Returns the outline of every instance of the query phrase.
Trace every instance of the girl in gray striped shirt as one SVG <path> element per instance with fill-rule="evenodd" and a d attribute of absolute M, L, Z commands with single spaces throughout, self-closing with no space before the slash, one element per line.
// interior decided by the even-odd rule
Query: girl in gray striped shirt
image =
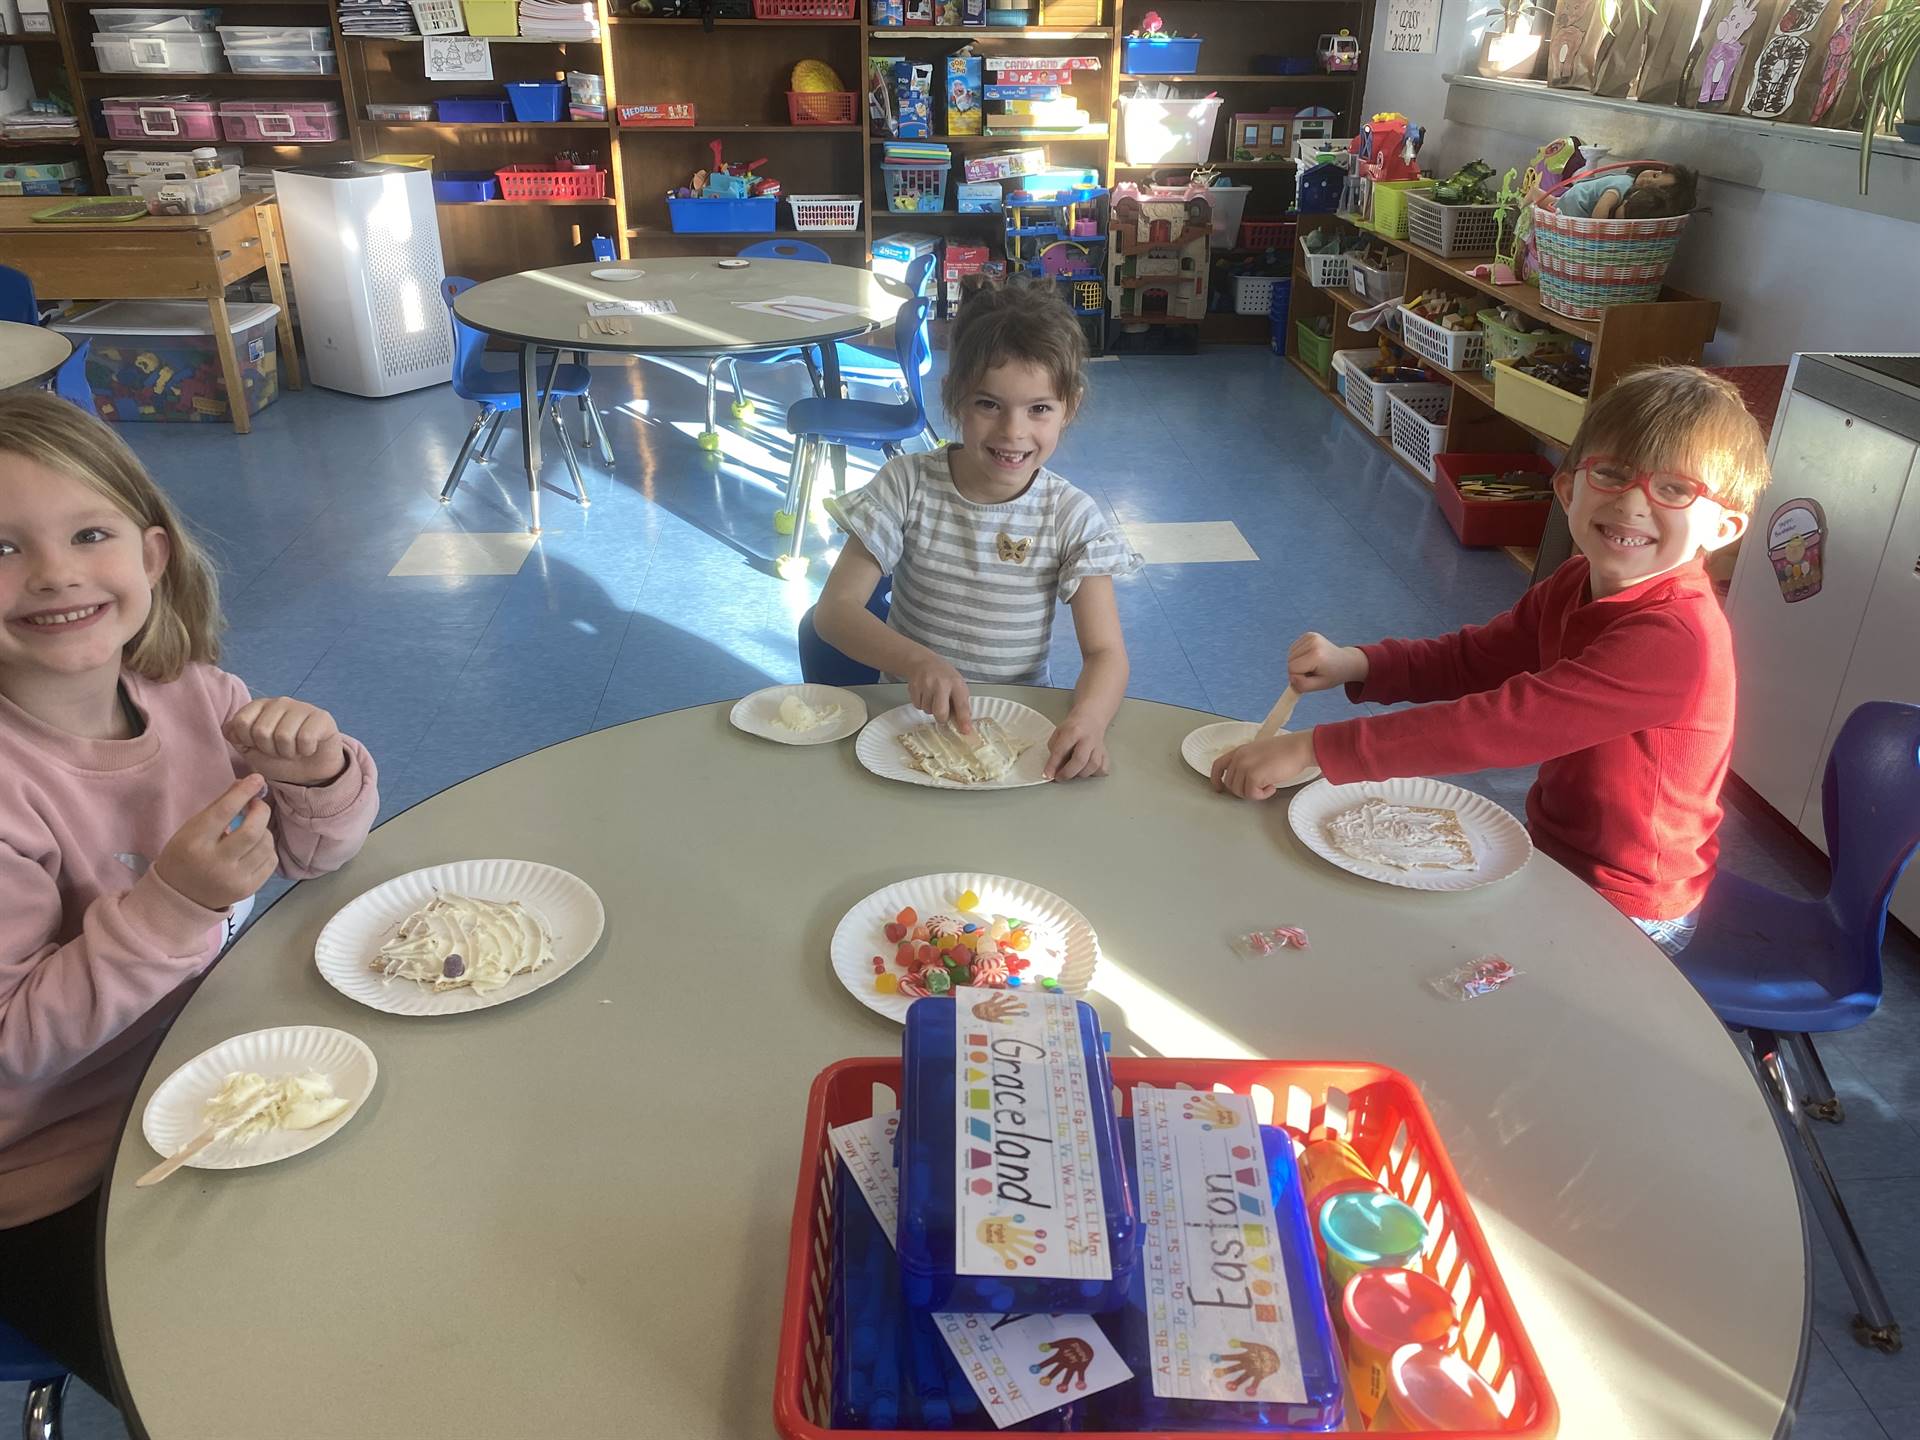
<path fill-rule="evenodd" d="M 1069 604 L 1084 663 L 1072 707 L 1049 741 L 1048 779 L 1068 779 L 1107 773 L 1106 732 L 1125 692 L 1129 670 L 1112 582 L 1143 563 L 1091 499 L 1045 467 L 1085 393 L 1087 350 L 1076 318 L 1050 288 L 1017 284 L 971 292 L 954 325 L 942 400 L 960 429 L 959 442 L 936 452 L 896 456 L 859 492 L 827 502 L 829 511 L 849 537 L 814 614 L 819 636 L 844 653 L 908 684 L 911 703 L 966 734 L 972 729 L 968 683 L 1044 684 L 1056 603 Z M 874 587 L 892 574 L 891 611 L 883 622 L 866 609 Z"/>

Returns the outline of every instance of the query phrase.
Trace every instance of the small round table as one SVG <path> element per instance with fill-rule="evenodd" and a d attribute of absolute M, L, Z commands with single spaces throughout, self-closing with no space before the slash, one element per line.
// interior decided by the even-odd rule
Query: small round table
<path fill-rule="evenodd" d="M 66 336 L 50 328 L 18 322 L 0 321 L 0 392 L 42 383 L 56 372 L 72 353 L 73 345 Z"/>
<path fill-rule="evenodd" d="M 455 298 L 454 311 L 465 324 L 521 346 L 522 447 L 530 495 L 530 531 L 539 533 L 539 433 L 544 417 L 537 377 L 539 352 L 563 351 L 695 356 L 708 358 L 706 431 L 700 436 L 703 449 L 716 449 L 714 368 L 722 358 L 810 347 L 821 349 L 823 393 L 838 394 L 837 341 L 855 338 L 894 319 L 905 289 L 862 268 L 791 260 L 755 259 L 735 269 L 722 257 L 648 257 L 630 262 L 583 263 L 522 272 L 478 284 Z M 626 334 L 601 334 L 589 323 L 588 304 L 613 301 L 667 302 L 672 312 L 605 317 L 626 323 Z M 599 280 L 591 272 L 625 268 L 644 272 L 638 280 Z"/>
<path fill-rule="evenodd" d="M 1335 871 L 1295 839 L 1283 799 L 1257 806 L 1214 794 L 1177 753 L 1184 734 L 1216 716 L 1129 700 L 1111 729 L 1112 778 L 971 796 L 888 782 L 861 769 L 849 743 L 795 749 L 733 732 L 723 703 L 634 722 L 551 747 L 471 779 L 383 825 L 344 873 L 298 886 L 259 920 L 200 986 L 161 1047 L 131 1111 L 109 1186 L 102 1242 L 110 1327 L 129 1398 L 151 1440 L 211 1435 L 359 1435 L 767 1437 L 787 1240 L 809 1082 L 845 1056 L 897 1054 L 902 1032 L 845 993 L 826 960 L 832 930 L 850 905 L 886 883 L 926 873 L 979 869 L 1043 885 L 1083 911 L 1102 941 L 1092 995 L 1117 1054 L 1374 1060 L 1418 1082 L 1560 1403 L 1562 1440 L 1730 1440 L 1773 1436 L 1798 1382 L 1808 1295 L 1801 1217 L 1785 1152 L 1756 1082 L 1710 1010 L 1644 935 L 1545 856 L 1502 884 L 1459 895 L 1417 895 Z M 317 932 L 353 896 L 418 866 L 502 854 L 555 863 L 592 883 L 607 907 L 605 940 L 575 971 L 527 998 L 465 1017 L 402 1019 L 359 1006 L 330 989 L 313 964 Z M 154 1190 L 131 1183 L 156 1162 L 139 1129 L 146 1098 L 178 1065 L 219 1041 L 256 1028 L 305 1022 L 349 1030 L 377 1053 L 379 1085 L 352 1123 L 308 1154 L 247 1171 L 184 1171 Z M 1428 977 L 1492 950 L 1523 972 L 1498 994 L 1464 1003 L 1436 997 Z M 1227 937 L 1279 924 L 1305 927 L 1312 949 L 1242 960 Z M 1007 690 L 1057 719 L 1065 691 Z M 865 691 L 874 715 L 905 699 L 899 686 Z"/>

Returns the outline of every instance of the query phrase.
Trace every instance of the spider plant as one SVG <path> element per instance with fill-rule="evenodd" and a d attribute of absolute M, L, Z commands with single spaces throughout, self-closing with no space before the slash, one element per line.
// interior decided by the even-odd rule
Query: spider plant
<path fill-rule="evenodd" d="M 1864 109 L 1861 124 L 1860 193 L 1868 194 L 1868 177 L 1874 139 L 1885 128 L 1915 107 L 1909 103 L 1908 92 L 1916 61 L 1920 56 L 1920 0 L 1890 0 L 1887 9 L 1863 22 L 1854 49 L 1864 70 Z"/>

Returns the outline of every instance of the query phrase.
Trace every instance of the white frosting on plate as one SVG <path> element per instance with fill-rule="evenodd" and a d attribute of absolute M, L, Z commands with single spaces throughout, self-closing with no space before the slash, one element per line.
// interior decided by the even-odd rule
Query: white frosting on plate
<path fill-rule="evenodd" d="M 788 693 L 781 701 L 773 724 L 778 729 L 794 733 L 806 733 L 838 720 L 843 710 L 838 704 L 816 707 L 807 703 L 798 693 Z"/>
<path fill-rule="evenodd" d="M 349 1100 L 336 1096 L 327 1076 L 312 1071 L 301 1074 L 270 1078 L 254 1072 L 229 1072 L 220 1091 L 206 1102 L 202 1125 L 215 1128 L 233 1127 L 228 1138 L 235 1143 L 246 1143 L 273 1129 L 306 1130 L 333 1119 L 347 1108 Z"/>
<path fill-rule="evenodd" d="M 404 977 L 439 991 L 470 985 L 477 995 L 499 990 L 515 975 L 532 972 L 554 959 L 552 936 L 543 918 L 518 901 L 494 902 L 444 892 L 407 917 L 370 965 L 391 979 Z"/>
<path fill-rule="evenodd" d="M 1472 871 L 1478 864 L 1472 845 L 1452 808 L 1404 805 L 1372 798 L 1325 821 L 1329 840 L 1352 859 L 1405 871 L 1423 870 Z"/>
<path fill-rule="evenodd" d="M 992 782 L 1008 774 L 1020 754 L 1030 747 L 1028 742 L 1013 739 L 997 721 L 975 716 L 971 736 L 961 735 L 946 721 L 909 730 L 899 737 L 914 766 L 932 777 L 965 784 Z"/>

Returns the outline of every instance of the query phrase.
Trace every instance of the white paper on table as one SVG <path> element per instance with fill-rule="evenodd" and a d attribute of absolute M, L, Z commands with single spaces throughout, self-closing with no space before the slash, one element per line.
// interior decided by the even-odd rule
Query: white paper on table
<path fill-rule="evenodd" d="M 599 301 L 588 302 L 586 309 L 590 317 L 621 315 L 664 315 L 677 314 L 677 306 L 672 299 L 638 299 L 634 300 Z"/>
<path fill-rule="evenodd" d="M 461 81 L 468 80 L 491 80 L 493 76 L 489 42 L 463 35 L 432 35 L 423 38 L 425 76 L 429 80 Z"/>
<path fill-rule="evenodd" d="M 1131 1370 L 1097 1324 L 1084 1315 L 1025 1315 L 936 1313 L 933 1319 L 976 1395 L 1000 1429 L 1132 1379 Z M 897 1246 L 898 1178 L 893 1145 L 901 1114 L 896 1110 L 829 1130 L 829 1139 L 892 1245 Z"/>
<path fill-rule="evenodd" d="M 735 308 L 785 318 L 811 322 L 829 321 L 844 316 L 866 314 L 862 307 L 800 295 L 790 295 L 767 300 L 747 302 L 734 302 Z"/>

